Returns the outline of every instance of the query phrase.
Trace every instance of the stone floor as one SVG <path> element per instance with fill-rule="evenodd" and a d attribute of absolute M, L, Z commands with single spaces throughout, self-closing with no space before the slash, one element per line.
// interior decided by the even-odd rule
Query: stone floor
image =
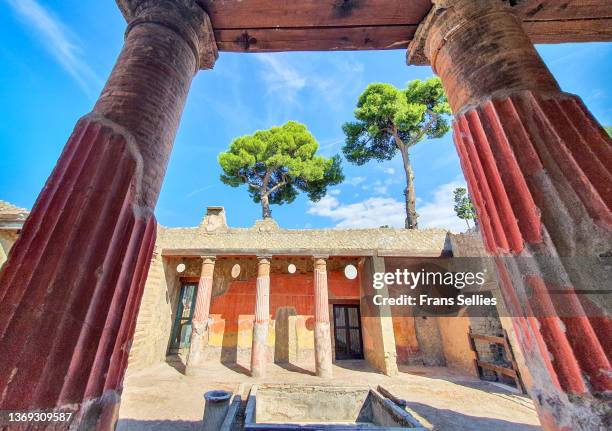
<path fill-rule="evenodd" d="M 458 374 L 446 368 L 420 367 L 403 367 L 398 377 L 391 378 L 375 372 L 363 361 L 339 361 L 334 366 L 334 377 L 322 384 L 343 385 L 382 385 L 396 396 L 407 400 L 409 409 L 424 424 L 435 430 L 470 431 L 532 431 L 541 429 L 532 402 L 528 397 L 516 394 L 496 385 Z M 236 390 L 240 383 L 249 382 L 284 383 L 322 383 L 321 379 L 315 376 L 311 365 L 270 365 L 266 378 L 254 379 L 248 376 L 248 370 L 240 365 L 230 367 L 219 363 L 209 363 L 194 375 L 184 376 L 180 365 L 163 363 L 134 373 L 127 372 L 117 431 L 188 431 L 200 429 L 204 406 L 203 393 L 212 389 Z"/>

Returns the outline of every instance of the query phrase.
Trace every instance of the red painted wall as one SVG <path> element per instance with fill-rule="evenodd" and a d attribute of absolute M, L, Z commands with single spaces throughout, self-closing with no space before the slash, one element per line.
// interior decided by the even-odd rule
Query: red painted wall
<path fill-rule="evenodd" d="M 312 274 L 271 274 L 270 289 L 270 307 L 271 319 L 275 316 L 277 308 L 291 306 L 295 307 L 297 314 L 312 316 L 314 312 L 314 297 L 313 278 Z M 214 315 L 220 315 L 222 319 L 227 320 L 226 327 L 237 329 L 238 315 L 254 315 L 256 279 L 254 278 L 247 281 L 231 281 L 229 290 L 223 295 L 213 298 L 210 313 Z M 329 299 L 346 298 L 359 299 L 359 278 L 348 280 L 341 271 L 328 272 Z"/>

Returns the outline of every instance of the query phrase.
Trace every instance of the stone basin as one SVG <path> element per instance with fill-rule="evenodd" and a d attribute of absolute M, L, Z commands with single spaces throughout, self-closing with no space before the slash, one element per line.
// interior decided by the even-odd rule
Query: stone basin
<path fill-rule="evenodd" d="M 344 430 L 425 430 L 419 422 L 406 410 L 371 387 L 363 386 L 341 386 L 267 384 L 253 386 L 248 397 L 245 414 L 244 430 L 258 431 L 305 430 L 311 431 Z"/>

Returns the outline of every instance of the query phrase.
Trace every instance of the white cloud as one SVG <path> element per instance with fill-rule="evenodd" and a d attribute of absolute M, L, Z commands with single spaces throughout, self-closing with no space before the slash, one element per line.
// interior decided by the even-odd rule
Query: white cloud
<path fill-rule="evenodd" d="M 43 7 L 35 0 L 7 0 L 9 5 L 27 26 L 31 28 L 45 48 L 66 71 L 75 79 L 78 84 L 87 94 L 91 94 L 93 86 L 97 86 L 101 83 L 100 79 L 81 57 L 82 51 L 77 39 L 61 21 L 53 16 L 51 12 Z"/>
<path fill-rule="evenodd" d="M 208 185 L 200 188 L 195 189 L 189 192 L 184 196 L 187 198 L 191 198 L 203 192 L 212 188 L 213 187 L 212 185 Z"/>
<path fill-rule="evenodd" d="M 350 204 L 341 203 L 337 198 L 328 194 L 318 202 L 309 204 L 308 214 L 329 218 L 335 222 L 337 228 L 370 228 L 385 225 L 396 227 L 403 227 L 405 218 L 405 203 L 390 197 L 378 196 L 368 198 L 362 201 Z M 419 216 L 419 228 L 442 228 L 457 232 L 464 231 L 466 227 L 465 222 L 457 217 L 454 212 L 453 192 L 456 187 L 465 187 L 465 183 L 461 178 L 441 185 L 434 191 L 432 200 L 428 201 L 418 199 L 417 212 Z"/>
<path fill-rule="evenodd" d="M 366 179 L 366 178 L 362 176 L 353 176 L 343 182 L 346 184 L 352 185 L 353 186 L 357 186 L 367 180 Z"/>
<path fill-rule="evenodd" d="M 309 53 L 307 58 L 301 59 L 295 55 L 279 53 L 260 53 L 253 56 L 264 65 L 262 77 L 270 94 L 275 93 L 286 102 L 297 103 L 296 96 L 303 89 L 307 87 L 314 90 L 318 99 L 325 102 L 330 108 L 339 109 L 347 93 L 353 93 L 362 89 L 364 68 L 362 63 L 346 59 L 338 60 L 331 57 L 321 57 L 321 61 L 314 54 Z M 319 63 L 324 62 L 323 66 L 315 68 L 312 64 Z M 289 59 L 298 61 L 290 63 Z M 350 100 L 351 104 L 355 101 Z"/>
<path fill-rule="evenodd" d="M 297 94 L 300 90 L 306 86 L 306 78 L 299 73 L 296 69 L 287 64 L 279 55 L 269 54 L 259 54 L 254 57 L 265 65 L 265 70 L 263 78 L 266 83 L 269 93 L 279 93 L 288 101 L 294 101 Z"/>
<path fill-rule="evenodd" d="M 369 183 L 363 184 L 361 188 L 365 191 L 370 191 L 374 193 L 372 194 L 379 195 L 387 195 L 389 192 L 389 187 L 394 184 L 398 184 L 400 182 L 394 178 L 388 178 L 383 181 L 379 180 Z"/>
<path fill-rule="evenodd" d="M 367 228 L 378 227 L 385 225 L 400 227 L 404 224 L 404 205 L 392 198 L 378 197 L 369 198 L 363 201 L 352 204 L 341 204 L 338 199 L 332 196 L 326 196 L 318 202 L 310 204 L 309 214 L 330 218 L 337 223 L 335 227 L 342 228 Z"/>
<path fill-rule="evenodd" d="M 380 195 L 384 195 L 388 194 L 388 185 L 380 183 L 378 180 L 372 187 L 372 189 L 376 194 Z"/>
<path fill-rule="evenodd" d="M 419 227 L 424 228 L 429 228 L 436 227 L 448 229 L 452 231 L 459 232 L 463 231 L 467 228 L 465 221 L 458 218 L 454 211 L 454 197 L 453 192 L 456 187 L 466 187 L 465 183 L 462 179 L 458 178 L 453 181 L 442 185 L 435 189 L 432 200 L 424 202 L 416 207 L 419 215 Z"/>
<path fill-rule="evenodd" d="M 389 168 L 384 168 L 383 170 L 386 174 L 393 175 L 396 173 L 395 169 L 391 167 L 387 167 Z"/>
<path fill-rule="evenodd" d="M 336 188 L 334 189 L 332 189 L 327 192 L 328 195 L 335 196 L 339 195 L 341 192 L 341 190 Z"/>

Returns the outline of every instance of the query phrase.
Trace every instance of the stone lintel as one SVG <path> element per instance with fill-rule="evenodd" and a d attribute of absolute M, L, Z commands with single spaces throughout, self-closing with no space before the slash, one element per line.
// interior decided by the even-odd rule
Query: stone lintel
<path fill-rule="evenodd" d="M 312 250 L 298 250 L 276 249 L 267 250 L 265 255 L 261 255 L 261 250 L 255 249 L 212 249 L 208 250 L 183 248 L 163 248 L 162 255 L 166 257 L 201 257 L 204 255 L 213 255 L 217 257 L 224 256 L 242 256 L 246 257 L 253 256 L 257 257 L 288 256 L 321 258 L 326 259 L 333 257 L 368 257 L 372 256 L 389 257 L 426 258 L 451 257 L 449 253 L 443 252 L 427 252 L 404 250 L 386 250 L 382 251 L 357 249 L 358 250 L 326 250 L 325 254 L 316 253 Z"/>

